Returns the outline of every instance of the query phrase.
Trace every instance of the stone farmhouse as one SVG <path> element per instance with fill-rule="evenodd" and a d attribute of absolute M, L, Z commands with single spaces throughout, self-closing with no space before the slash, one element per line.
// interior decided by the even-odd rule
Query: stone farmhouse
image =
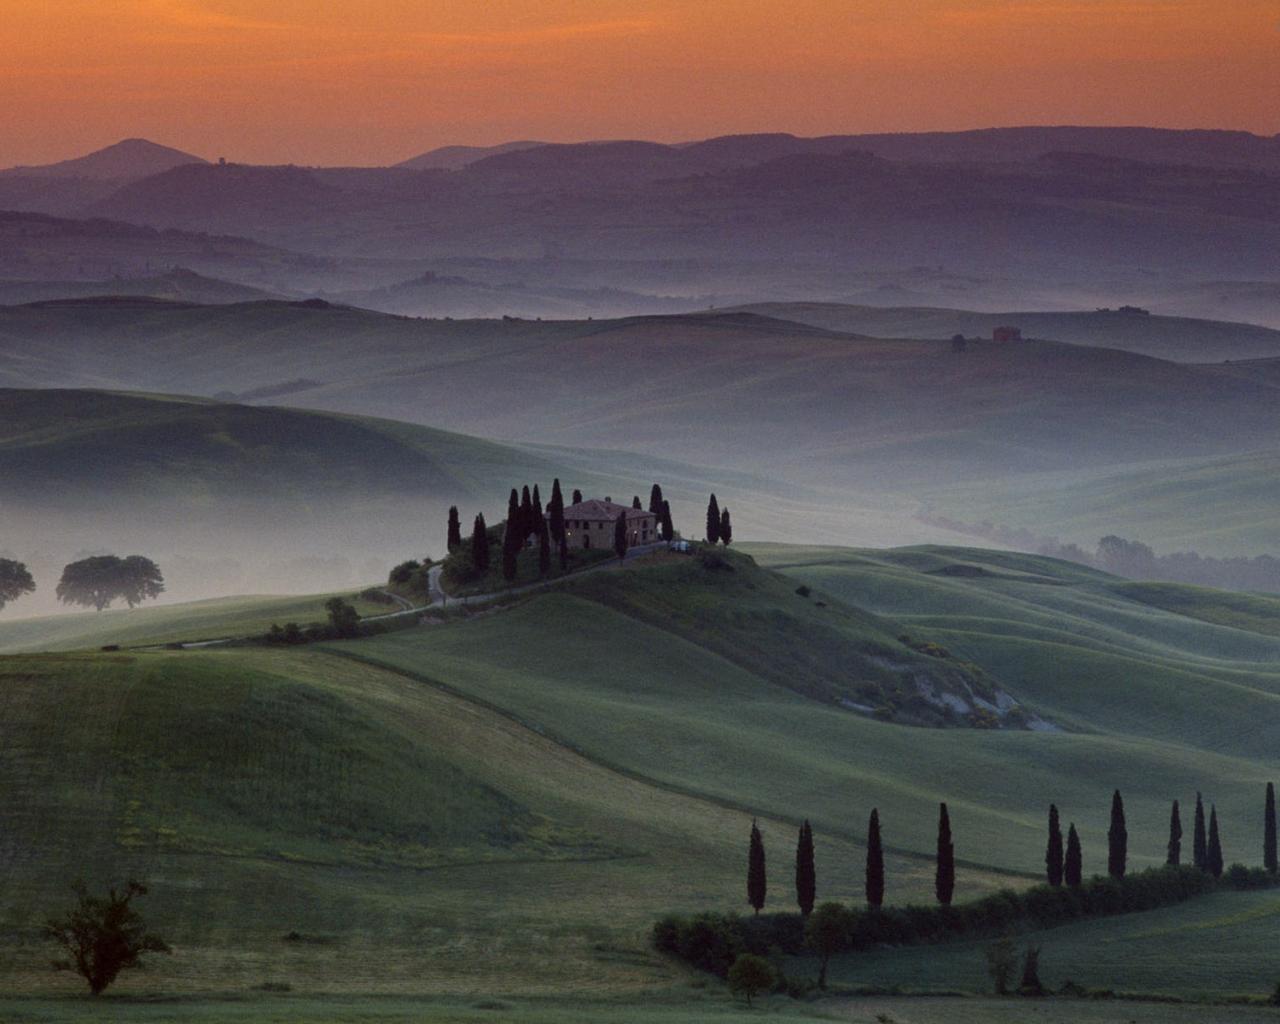
<path fill-rule="evenodd" d="M 659 540 L 657 516 L 652 512 L 621 505 L 606 497 L 604 500 L 592 499 L 567 506 L 564 510 L 567 548 L 572 549 L 609 549 L 613 546 L 617 519 L 625 512 L 628 531 L 628 545 L 632 547 L 653 543 Z"/>

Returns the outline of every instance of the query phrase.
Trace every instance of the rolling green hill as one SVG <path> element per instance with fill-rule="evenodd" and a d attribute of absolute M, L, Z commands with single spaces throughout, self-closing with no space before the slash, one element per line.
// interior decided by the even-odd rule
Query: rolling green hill
<path fill-rule="evenodd" d="M 883 551 L 755 545 L 718 563 L 674 555 L 563 584 L 507 609 L 373 638 L 304 648 L 0 657 L 0 940 L 7 950 L 0 988 L 59 992 L 34 929 L 70 877 L 141 874 L 154 884 L 149 907 L 178 953 L 126 982 L 122 992 L 242 992 L 265 982 L 288 982 L 301 993 L 621 993 L 657 987 L 688 1001 L 681 973 L 646 949 L 646 927 L 659 912 L 739 907 L 746 827 L 758 815 L 770 857 L 770 908 L 790 906 L 793 828 L 807 816 L 818 834 L 819 898 L 860 899 L 861 833 L 872 805 L 885 821 L 890 902 L 929 898 L 937 801 L 948 800 L 956 835 L 961 898 L 1037 878 L 1043 858 L 1044 807 L 1054 799 L 1083 835 L 1086 872 L 1100 868 L 1110 789 L 1124 790 L 1134 867 L 1162 860 L 1169 801 L 1202 791 L 1219 808 L 1227 860 L 1259 860 L 1262 785 L 1279 767 L 1269 726 L 1280 698 L 1280 621 L 1270 606 L 1215 592 L 1143 587 L 1050 559 L 973 549 L 923 548 Z M 1274 981 L 1264 949 L 1277 919 L 1274 897 L 1259 893 L 1046 935 L 1053 975 L 1106 984 L 1099 942 L 1140 959 L 1143 933 L 1176 935 L 1184 944 L 1240 918 L 1231 974 L 1220 977 L 1212 960 L 1139 965 L 1141 986 L 1179 994 L 1268 991 Z M 903 694 L 887 678 L 964 686 L 978 670 L 1059 727 L 1055 730 L 918 729 L 839 705 L 840 696 L 875 681 L 890 704 Z M 971 961 L 958 947 L 929 964 L 923 987 L 977 988 Z M 922 951 L 878 954 L 874 974 L 904 979 Z M 952 658 L 931 657 L 897 639 L 943 644 Z M 868 969 L 860 960 L 839 968 L 860 981 Z"/>

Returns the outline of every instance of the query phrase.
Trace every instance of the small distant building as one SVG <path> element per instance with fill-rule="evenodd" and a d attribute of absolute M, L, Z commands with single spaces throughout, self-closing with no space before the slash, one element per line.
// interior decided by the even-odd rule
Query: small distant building
<path fill-rule="evenodd" d="M 614 542 L 616 523 L 620 514 L 625 513 L 628 533 L 628 545 L 632 547 L 654 543 L 659 539 L 657 516 L 652 512 L 618 504 L 607 499 L 592 499 L 567 506 L 564 510 L 567 548 L 581 550 L 611 549 Z"/>
<path fill-rule="evenodd" d="M 1013 342 L 1022 340 L 1022 333 L 1020 328 L 1015 326 L 999 326 L 993 329 L 992 338 L 993 342 Z"/>

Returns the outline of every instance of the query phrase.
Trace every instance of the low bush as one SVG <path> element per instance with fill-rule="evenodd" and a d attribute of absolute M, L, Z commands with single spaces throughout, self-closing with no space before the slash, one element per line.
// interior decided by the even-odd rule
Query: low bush
<path fill-rule="evenodd" d="M 1052 927 L 1078 919 L 1110 916 L 1176 904 L 1216 888 L 1213 877 L 1192 866 L 1152 868 L 1117 879 L 1096 876 L 1077 889 L 1040 885 L 1021 892 L 1006 889 L 979 899 L 949 906 L 918 905 L 878 908 L 838 908 L 843 917 L 841 953 L 885 946 L 919 945 Z M 766 956 L 775 949 L 793 957 L 812 953 L 805 939 L 804 918 L 797 913 L 774 913 L 743 918 L 735 914 L 703 914 L 693 917 L 667 916 L 654 926 L 651 938 L 656 949 L 674 955 L 703 970 L 725 977 L 736 958 L 743 953 Z M 1260 869 L 1241 868 L 1238 873 L 1234 867 L 1223 882 L 1237 889 L 1277 884 L 1275 878 Z"/>

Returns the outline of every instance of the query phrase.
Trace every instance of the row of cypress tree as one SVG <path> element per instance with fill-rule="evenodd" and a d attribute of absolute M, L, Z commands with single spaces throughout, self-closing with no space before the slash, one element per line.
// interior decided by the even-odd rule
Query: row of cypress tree
<path fill-rule="evenodd" d="M 816 899 L 816 870 L 813 831 L 809 821 L 805 819 L 800 828 L 796 851 L 795 870 L 796 899 L 802 915 L 807 916 L 812 912 Z M 947 804 L 940 803 L 935 872 L 935 895 L 941 905 L 950 905 L 954 894 L 955 882 L 955 857 Z M 884 854 L 878 809 L 873 808 L 869 817 L 865 870 L 865 895 L 868 906 L 877 908 L 883 905 L 885 886 Z M 763 909 L 767 895 L 766 856 L 762 837 L 757 822 L 753 819 L 749 842 L 747 887 L 748 903 L 757 914 Z"/>
<path fill-rule="evenodd" d="M 1070 823 L 1064 840 L 1058 808 L 1052 803 L 1049 808 L 1046 856 L 1046 880 L 1051 887 L 1081 888 L 1084 880 L 1082 846 L 1074 823 Z M 1202 795 L 1197 791 L 1193 831 L 1193 865 L 1216 878 L 1223 876 L 1224 864 L 1216 806 L 1211 805 L 1206 824 Z M 795 856 L 795 887 L 797 906 L 805 917 L 814 909 L 817 889 L 814 838 L 810 822 L 806 819 L 800 827 Z M 954 847 L 947 804 L 940 803 L 935 864 L 935 895 L 939 905 L 951 905 L 956 881 Z M 885 888 L 884 852 L 878 808 L 871 811 L 867 833 L 864 896 L 869 907 L 882 907 Z M 747 886 L 748 905 L 758 914 L 765 905 L 767 890 L 765 847 L 757 822 L 753 820 L 749 840 Z M 1128 835 L 1121 793 L 1117 789 L 1113 794 L 1108 840 L 1108 874 L 1115 879 L 1124 878 L 1127 868 Z M 1266 784 L 1264 804 L 1263 865 L 1272 876 L 1280 872 L 1277 847 L 1277 821 L 1274 784 Z M 1172 804 L 1166 864 L 1180 867 L 1182 830 L 1178 800 Z"/>

